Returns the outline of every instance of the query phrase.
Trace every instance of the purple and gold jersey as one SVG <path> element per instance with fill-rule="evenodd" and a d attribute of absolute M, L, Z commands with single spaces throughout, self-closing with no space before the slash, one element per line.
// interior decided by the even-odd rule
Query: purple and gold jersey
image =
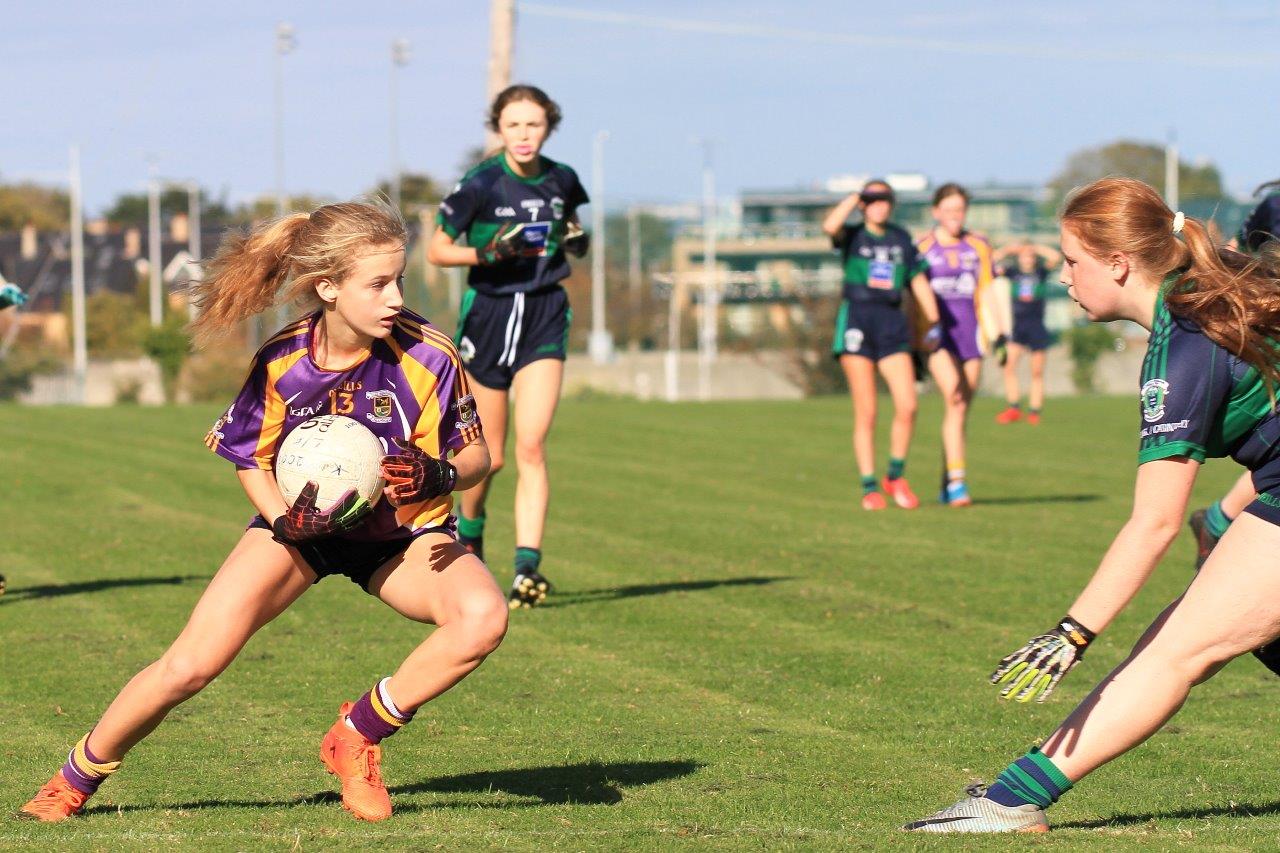
<path fill-rule="evenodd" d="M 468 383 L 451 339 L 420 316 L 403 309 L 388 339 L 374 341 L 366 357 L 341 371 L 319 368 L 311 353 L 313 333 L 320 316 L 318 311 L 281 329 L 258 351 L 241 393 L 205 437 L 208 448 L 240 467 L 273 471 L 276 450 L 285 436 L 304 421 L 325 413 L 348 416 L 369 427 L 389 452 L 395 452 L 393 438 L 408 439 L 433 457 L 441 458 L 479 439 L 482 431 Z M 407 537 L 448 522 L 453 497 L 447 496 L 398 508 L 381 499 L 369 517 L 345 538 L 360 540 L 380 540 Z"/>
<path fill-rule="evenodd" d="M 984 336 L 987 340 L 995 339 L 995 330 L 982 328 L 989 322 L 985 302 L 989 297 L 994 275 L 991 245 L 981 236 L 966 231 L 956 243 L 942 244 L 931 231 L 919 244 L 918 248 L 927 263 L 927 275 L 938 302 L 944 324 L 955 328 L 957 337 L 966 340 L 976 340 L 981 348 Z"/>

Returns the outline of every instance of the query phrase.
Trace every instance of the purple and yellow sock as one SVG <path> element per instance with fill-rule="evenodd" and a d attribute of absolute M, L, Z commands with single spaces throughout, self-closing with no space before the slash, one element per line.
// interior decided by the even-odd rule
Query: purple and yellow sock
<path fill-rule="evenodd" d="M 381 680 L 355 703 L 348 715 L 348 719 L 353 728 L 370 742 L 377 743 L 397 732 L 401 727 L 412 719 L 413 713 L 405 713 L 399 710 L 391 699 L 386 688 L 389 677 Z"/>
<path fill-rule="evenodd" d="M 122 762 L 118 761 L 107 762 L 100 759 L 87 746 L 90 733 L 83 736 L 71 751 L 61 771 L 63 776 L 72 787 L 88 796 L 94 794 L 103 781 L 120 768 Z"/>

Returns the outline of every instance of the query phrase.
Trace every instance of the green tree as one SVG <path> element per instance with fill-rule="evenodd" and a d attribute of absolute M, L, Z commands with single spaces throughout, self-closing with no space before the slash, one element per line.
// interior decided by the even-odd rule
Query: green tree
<path fill-rule="evenodd" d="M 66 230 L 69 226 L 70 205 L 68 195 L 60 189 L 51 188 L 28 182 L 13 184 L 0 184 L 0 230 L 17 230 L 30 223 L 38 230 Z"/>
<path fill-rule="evenodd" d="M 135 296 L 103 290 L 89 296 L 85 303 L 86 347 L 90 354 L 99 357 L 137 357 L 142 351 L 141 343 L 147 320 Z"/>
<path fill-rule="evenodd" d="M 412 173 L 406 172 L 401 174 L 401 213 L 406 219 L 417 216 L 421 209 L 434 209 L 444 196 L 440 185 L 430 176 L 424 173 Z M 391 196 L 391 188 L 388 180 L 379 182 L 373 193 L 388 200 Z"/>
<path fill-rule="evenodd" d="M 187 329 L 187 322 L 179 313 L 171 312 L 160 325 L 147 328 L 142 339 L 143 351 L 156 362 L 160 368 L 166 399 L 173 402 L 178 378 L 184 364 L 192 351 L 192 338 Z"/>
<path fill-rule="evenodd" d="M 1162 191 L 1164 187 L 1165 165 L 1165 148 L 1161 144 L 1127 140 L 1119 140 L 1101 146 L 1079 150 L 1068 157 L 1063 167 L 1049 182 L 1054 211 L 1070 190 L 1106 176 L 1122 176 L 1141 180 Z M 1211 163 L 1195 165 L 1180 160 L 1178 169 L 1179 179 L 1179 195 L 1181 199 L 1219 199 L 1224 197 L 1221 175 L 1216 166 Z"/>

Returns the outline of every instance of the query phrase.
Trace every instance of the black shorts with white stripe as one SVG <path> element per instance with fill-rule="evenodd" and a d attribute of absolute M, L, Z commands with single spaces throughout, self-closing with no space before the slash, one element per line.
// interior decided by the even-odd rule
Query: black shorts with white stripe
<path fill-rule="evenodd" d="M 504 295 L 491 295 L 468 289 L 463 299 L 455 341 L 462 362 L 474 381 L 488 388 L 508 389 L 514 376 L 524 366 L 541 359 L 565 359 L 572 313 L 564 287 L 557 285 L 537 291 Z"/>

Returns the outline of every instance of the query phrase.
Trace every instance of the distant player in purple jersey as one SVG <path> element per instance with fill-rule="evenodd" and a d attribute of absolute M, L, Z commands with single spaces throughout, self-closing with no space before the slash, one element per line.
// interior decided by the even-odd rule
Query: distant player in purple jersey
<path fill-rule="evenodd" d="M 209 431 L 205 444 L 233 464 L 256 515 L 197 603 L 184 630 L 162 656 L 133 677 L 22 813 L 49 822 L 80 813 L 85 801 L 174 707 L 195 695 L 228 666 L 251 637 L 324 576 L 341 573 L 408 619 L 438 626 L 388 677 L 379 680 L 355 702 L 342 702 L 337 720 L 321 741 L 321 761 L 341 782 L 344 807 L 361 820 L 390 818 L 392 804 L 380 774 L 380 742 L 410 721 L 417 710 L 470 673 L 499 645 L 507 626 L 507 608 L 501 592 L 482 562 L 456 541 L 450 513 L 453 489 L 471 487 L 488 473 L 489 456 L 465 376 L 450 338 L 404 307 L 401 290 L 407 234 L 398 213 L 378 205 L 347 202 L 285 217 L 225 241 L 196 290 L 196 338 L 206 342 L 277 303 L 311 302 L 317 309 L 280 330 L 257 352 L 240 395 Z M 324 512 L 316 506 L 316 487 L 309 483 L 291 506 L 282 497 L 272 471 L 276 451 L 290 430 L 320 413 L 350 416 L 369 428 L 388 448 L 382 469 L 388 484 L 376 508 L 352 492 Z"/>
<path fill-rule="evenodd" d="M 944 465 L 940 501 L 951 506 L 967 506 L 971 501 L 966 481 L 966 433 L 968 408 L 979 382 L 982 359 L 988 345 L 1004 345 L 1004 335 L 996 328 L 987 304 L 993 279 L 992 250 L 985 238 L 964 229 L 970 194 L 956 183 L 947 183 L 935 192 L 932 211 L 937 225 L 918 245 L 927 262 L 927 275 L 936 298 L 943 333 L 941 346 L 929 359 L 930 371 L 945 403 L 942 430 Z"/>
<path fill-rule="evenodd" d="M 544 600 L 551 584 L 542 572 L 542 542 L 550 495 L 545 445 L 559 398 L 572 313 L 561 281 L 571 273 L 566 254 L 582 256 L 589 243 L 577 220 L 577 210 L 589 200 L 573 169 L 540 154 L 544 143 L 562 118 L 558 105 L 536 86 L 514 85 L 499 93 L 490 108 L 488 127 L 501 137 L 503 148 L 470 170 L 441 204 L 427 256 L 434 265 L 468 267 L 469 289 L 463 297 L 455 341 L 473 386 L 479 413 L 492 440 L 490 476 L 463 493 L 458 525 L 461 542 L 482 558 L 487 495 L 493 478 L 504 466 L 508 420 L 514 420 L 516 465 L 514 578 L 509 597 L 511 607 L 530 607 Z M 516 399 L 513 419 L 508 406 L 511 391 Z"/>
<path fill-rule="evenodd" d="M 1012 329 L 1003 366 L 1007 408 L 995 417 L 998 424 L 1010 424 L 1023 419 L 1017 367 L 1023 353 L 1029 353 L 1030 377 L 1028 423 L 1035 425 L 1039 423 L 1044 401 L 1044 373 L 1047 350 L 1052 340 L 1044 322 L 1050 274 L 1061 263 L 1060 254 L 1053 248 L 1028 241 L 1005 247 L 997 251 L 994 258 L 999 272 L 1009 283 L 1009 301 Z M 1000 263 L 1011 257 L 1013 262 Z"/>

